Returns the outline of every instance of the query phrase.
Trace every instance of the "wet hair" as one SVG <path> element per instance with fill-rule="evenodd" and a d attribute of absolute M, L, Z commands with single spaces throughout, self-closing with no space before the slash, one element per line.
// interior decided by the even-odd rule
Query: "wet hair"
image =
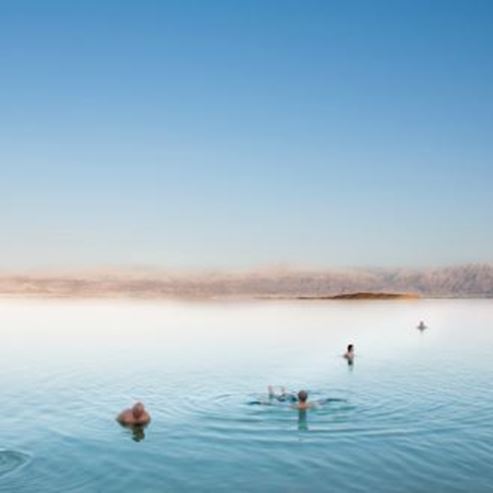
<path fill-rule="evenodd" d="M 138 419 L 140 417 L 141 417 L 144 412 L 144 406 L 141 402 L 137 402 L 132 408 L 132 413 L 134 417 Z"/>
<path fill-rule="evenodd" d="M 354 344 L 349 344 L 347 347 L 347 351 L 349 352 L 353 351 L 354 346 L 352 345 Z"/>
<path fill-rule="evenodd" d="M 299 401 L 303 403 L 307 401 L 308 395 L 307 391 L 303 390 L 300 390 L 298 393 L 298 397 Z"/>

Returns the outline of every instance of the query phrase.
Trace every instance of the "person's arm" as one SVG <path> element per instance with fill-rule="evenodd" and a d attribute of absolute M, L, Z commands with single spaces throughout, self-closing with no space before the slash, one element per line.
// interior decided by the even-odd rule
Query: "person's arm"
<path fill-rule="evenodd" d="M 134 424 L 135 421 L 132 412 L 127 409 L 127 410 L 122 411 L 119 415 L 118 414 L 117 421 L 122 424 L 129 425 Z"/>

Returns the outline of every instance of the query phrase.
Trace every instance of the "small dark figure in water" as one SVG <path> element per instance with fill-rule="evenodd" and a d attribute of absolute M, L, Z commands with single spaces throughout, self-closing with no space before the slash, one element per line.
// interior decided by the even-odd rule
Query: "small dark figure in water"
<path fill-rule="evenodd" d="M 424 322 L 425 321 L 420 321 L 420 322 L 417 327 L 418 329 L 422 331 L 426 329 L 427 327 Z"/>
<path fill-rule="evenodd" d="M 354 361 L 355 354 L 354 353 L 354 348 L 353 344 L 349 344 L 347 347 L 347 351 L 346 352 L 343 356 L 348 362 L 348 365 L 352 365 Z"/>
<path fill-rule="evenodd" d="M 137 402 L 132 408 L 126 409 L 119 414 L 116 420 L 121 424 L 125 426 L 145 426 L 150 422 L 151 418 L 149 414 L 146 410 L 144 406 L 141 402 Z"/>

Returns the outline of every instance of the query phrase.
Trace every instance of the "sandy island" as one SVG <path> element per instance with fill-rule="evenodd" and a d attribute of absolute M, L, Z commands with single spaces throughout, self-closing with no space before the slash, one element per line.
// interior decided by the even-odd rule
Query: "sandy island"
<path fill-rule="evenodd" d="M 420 299 L 421 295 L 414 293 L 400 293 L 378 292 L 356 292 L 354 293 L 347 293 L 329 296 L 318 296 L 314 297 L 306 296 L 302 296 L 295 298 L 301 300 L 405 300 Z"/>

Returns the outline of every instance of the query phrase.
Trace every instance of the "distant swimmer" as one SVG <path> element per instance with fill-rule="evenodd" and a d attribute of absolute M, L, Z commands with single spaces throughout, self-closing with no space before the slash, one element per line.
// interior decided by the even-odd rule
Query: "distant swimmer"
<path fill-rule="evenodd" d="M 146 410 L 144 406 L 141 402 L 137 402 L 132 408 L 126 409 L 119 414 L 116 420 L 121 424 L 125 426 L 134 426 L 139 425 L 141 426 L 146 425 L 150 422 L 151 418 L 149 414 Z"/>
<path fill-rule="evenodd" d="M 417 327 L 417 329 L 421 330 L 422 331 L 426 329 L 427 329 L 427 327 L 424 322 L 425 321 L 420 321 L 420 322 Z"/>
<path fill-rule="evenodd" d="M 348 362 L 349 366 L 353 364 L 355 355 L 354 350 L 354 346 L 353 344 L 349 344 L 345 353 L 343 356 Z"/>

